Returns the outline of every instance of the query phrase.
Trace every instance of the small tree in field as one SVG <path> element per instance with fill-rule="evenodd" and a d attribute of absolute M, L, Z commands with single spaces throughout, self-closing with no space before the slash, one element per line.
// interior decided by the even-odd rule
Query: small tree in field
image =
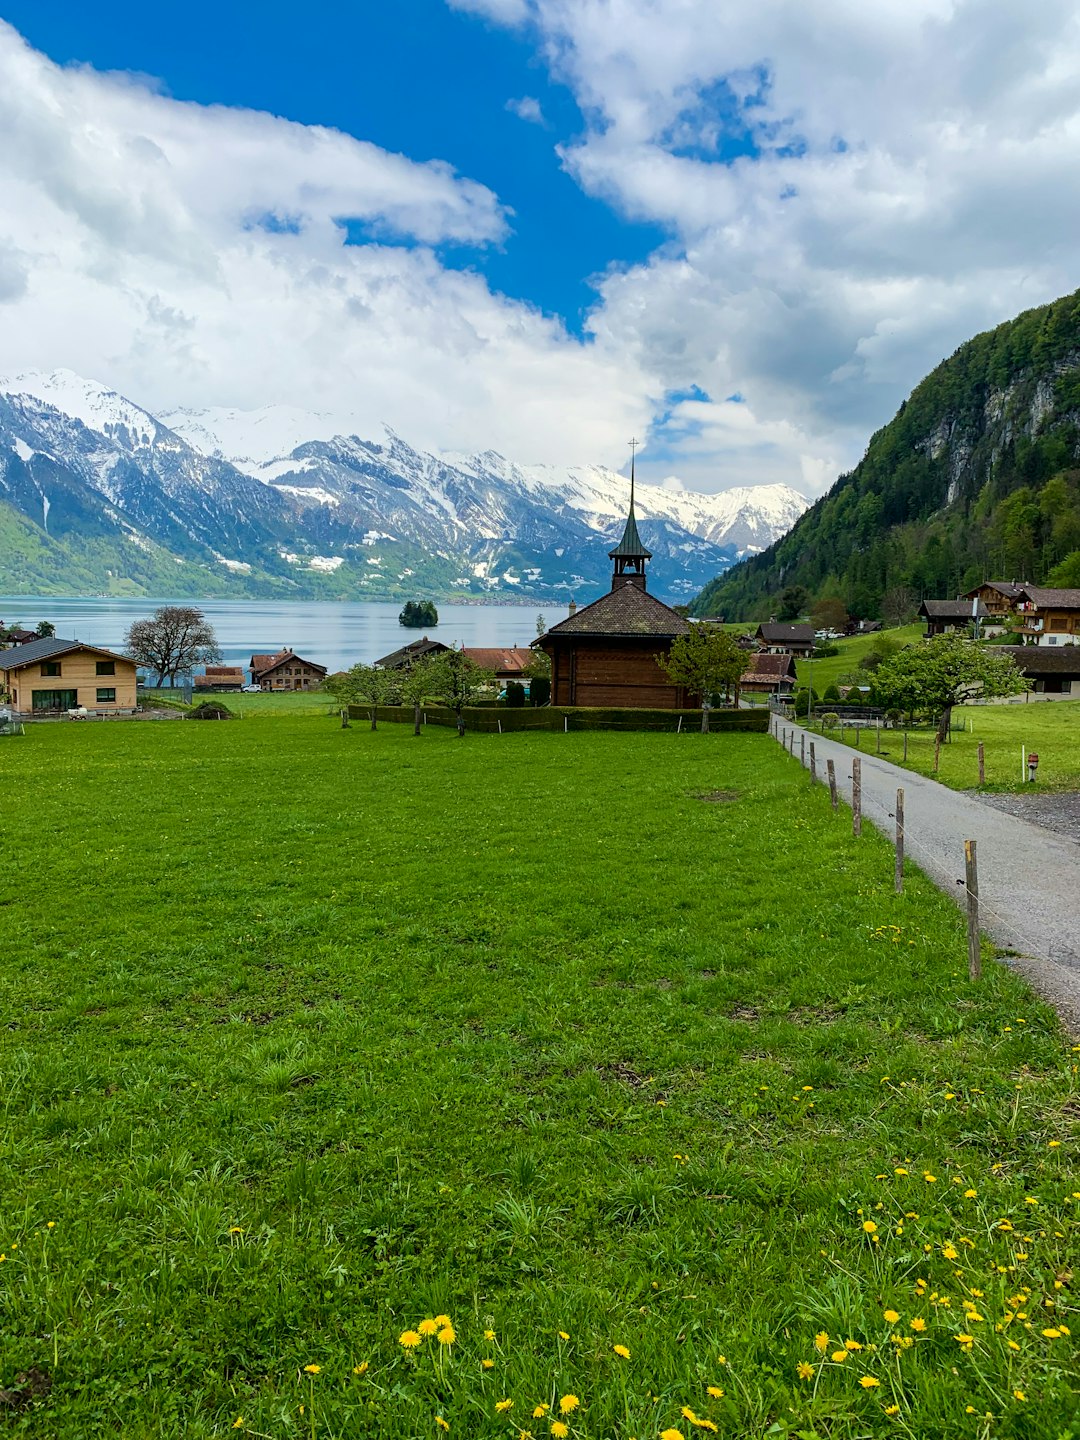
<path fill-rule="evenodd" d="M 908 711 L 923 710 L 938 718 L 938 739 L 943 742 L 947 736 L 953 707 L 976 694 L 986 699 L 1023 693 L 1028 685 L 1011 657 L 995 654 L 958 636 L 942 635 L 904 649 L 881 664 L 875 673 L 874 684 L 876 694 L 883 707 Z"/>
<path fill-rule="evenodd" d="M 129 629 L 124 641 L 127 654 L 138 663 L 152 669 L 157 675 L 157 687 L 161 687 L 167 677 L 174 686 L 177 675 L 189 672 L 195 664 L 220 663 L 222 657 L 213 628 L 199 609 L 186 606 L 166 606 L 158 609 L 151 618 L 134 622 Z"/>
<path fill-rule="evenodd" d="M 675 684 L 684 686 L 702 696 L 702 712 L 701 733 L 709 733 L 709 697 L 715 692 L 726 692 L 734 690 L 737 704 L 738 685 L 747 663 L 746 655 L 732 635 L 713 624 L 696 623 L 687 634 L 676 637 L 667 655 L 656 658 Z"/>
<path fill-rule="evenodd" d="M 482 691 L 494 681 L 494 673 L 480 666 L 462 651 L 450 649 L 431 658 L 427 664 L 429 692 L 455 713 L 459 739 L 465 734 L 463 710 L 478 699 Z"/>
<path fill-rule="evenodd" d="M 431 671 L 434 657 L 427 657 L 414 663 L 402 677 L 400 689 L 402 702 L 413 706 L 414 732 L 415 737 L 421 735 L 422 705 L 426 696 L 436 693 L 436 686 Z"/>
<path fill-rule="evenodd" d="M 383 670 L 367 664 L 357 664 L 345 672 L 340 672 L 327 678 L 323 685 L 341 705 L 362 705 L 368 709 L 371 730 L 377 730 L 377 706 L 394 702 L 400 691 L 401 677 L 397 671 Z"/>

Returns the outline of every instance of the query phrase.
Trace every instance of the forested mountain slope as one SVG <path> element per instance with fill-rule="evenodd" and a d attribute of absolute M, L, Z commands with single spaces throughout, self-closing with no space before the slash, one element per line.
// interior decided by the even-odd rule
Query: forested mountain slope
<path fill-rule="evenodd" d="M 782 590 L 804 586 L 812 599 L 838 596 L 854 616 L 877 616 L 888 594 L 907 586 L 919 597 L 956 595 L 986 577 L 1080 586 L 1080 296 L 1079 292 L 1022 315 L 966 343 L 921 382 L 890 423 L 873 436 L 862 462 L 801 517 L 784 538 L 709 583 L 694 603 L 692 613 L 758 619 L 776 610 Z"/>

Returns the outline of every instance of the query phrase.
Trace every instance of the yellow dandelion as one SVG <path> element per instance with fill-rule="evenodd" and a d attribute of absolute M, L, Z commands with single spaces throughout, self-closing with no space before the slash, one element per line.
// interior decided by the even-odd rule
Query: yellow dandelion
<path fill-rule="evenodd" d="M 862 1388 L 867 1389 L 875 1388 L 880 1386 L 880 1381 L 875 1377 L 867 1375 L 860 1377 L 859 1383 Z"/>
<path fill-rule="evenodd" d="M 707 1387 L 707 1394 L 713 1399 L 724 1398 L 725 1392 L 722 1388 L 712 1385 Z"/>
<path fill-rule="evenodd" d="M 233 1226 L 228 1229 L 228 1235 L 240 1235 L 244 1233 L 243 1229 L 238 1226 Z M 52 1228 L 52 1222 L 50 1222 L 49 1228 Z M 234 1424 L 234 1428 L 236 1428 Z"/>
<path fill-rule="evenodd" d="M 889 1416 L 894 1416 L 899 1413 L 901 1407 L 897 1404 L 892 1404 L 884 1407 L 884 1413 Z"/>
<path fill-rule="evenodd" d="M 715 1422 L 709 1419 L 700 1417 L 696 1417 L 692 1422 L 696 1428 L 715 1433 L 718 1433 L 718 1427 Z"/>
<path fill-rule="evenodd" d="M 937 1177 L 925 1170 L 923 1174 L 924 1181 L 929 1184 L 936 1183 Z"/>
<path fill-rule="evenodd" d="M 579 1398 L 575 1395 L 571 1393 L 561 1397 L 559 1404 L 560 1412 L 565 1415 L 571 1413 L 579 1407 L 580 1403 Z"/>
<path fill-rule="evenodd" d="M 894 1169 L 894 1174 L 901 1177 L 907 1176 L 909 1173 L 907 1169 L 903 1167 L 898 1167 Z"/>
<path fill-rule="evenodd" d="M 488 1370 L 494 1368 L 494 1361 L 488 1358 L 484 1358 L 481 1363 L 483 1369 Z"/>
<path fill-rule="evenodd" d="M 434 1322 L 437 1327 L 443 1327 L 452 1326 L 452 1322 L 450 1316 L 443 1314 L 441 1314 L 434 1317 Z"/>
<path fill-rule="evenodd" d="M 486 1329 L 484 1332 L 484 1339 L 488 1341 L 493 1341 L 497 1338 L 493 1329 Z"/>
<path fill-rule="evenodd" d="M 977 1190 L 974 1188 L 970 1188 L 964 1191 L 964 1197 L 969 1199 L 977 1197 Z"/>
<path fill-rule="evenodd" d="M 545 1403 L 541 1402 L 534 1407 L 532 1414 L 534 1418 L 543 1418 L 546 1414 L 550 1407 Z"/>
<path fill-rule="evenodd" d="M 892 1309 L 886 1309 L 883 1313 L 883 1318 L 890 1324 L 894 1324 L 898 1322 L 900 1318 L 899 1313 Z"/>
<path fill-rule="evenodd" d="M 672 1428 L 668 1428 L 661 1432 L 660 1440 L 684 1440 L 684 1436 L 678 1429 Z"/>
<path fill-rule="evenodd" d="M 559 1420 L 552 1420 L 550 1427 L 550 1434 L 557 1440 L 564 1440 L 569 1434 L 568 1426 Z"/>
<path fill-rule="evenodd" d="M 1052 1339 L 1061 1338 L 1062 1332 L 1060 1328 L 1044 1328 L 1041 1332 L 1044 1337 Z"/>
<path fill-rule="evenodd" d="M 415 1330 L 405 1330 L 399 1337 L 399 1342 L 404 1348 L 409 1349 L 415 1348 L 421 1344 L 421 1336 Z"/>
<path fill-rule="evenodd" d="M 498 1413 L 502 1413 L 510 1410 L 513 1406 L 514 1402 L 512 1398 L 506 1398 L 496 1402 L 495 1408 Z"/>
<path fill-rule="evenodd" d="M 564 1341 L 569 1341 L 570 1337 L 569 1333 L 562 1330 L 557 1332 L 560 1339 Z"/>
<path fill-rule="evenodd" d="M 831 1336 L 826 1332 L 822 1331 L 817 1334 L 814 1339 L 815 1346 L 818 1351 L 824 1353 L 828 1348 Z"/>
<path fill-rule="evenodd" d="M 233 1423 L 231 1428 L 236 1429 L 242 1429 L 245 1423 L 244 1417 L 242 1415 L 237 1417 Z"/>
<path fill-rule="evenodd" d="M 439 1343 L 445 1346 L 450 1346 L 454 1344 L 456 1340 L 456 1333 L 451 1324 L 445 1324 L 438 1332 L 436 1337 Z"/>
<path fill-rule="evenodd" d="M 849 1339 L 845 1341 L 845 1348 L 849 1351 L 858 1351 L 864 1349 L 861 1343 L 853 1339 Z"/>
<path fill-rule="evenodd" d="M 630 1360 L 630 1351 L 627 1346 L 620 1344 L 614 1344 L 613 1349 L 614 1353 L 624 1359 Z"/>
<path fill-rule="evenodd" d="M 1021 1402 L 1026 1402 L 1026 1394 L 1017 1388 L 1013 1393 L 1015 1399 Z"/>
<path fill-rule="evenodd" d="M 353 1367 L 352 1373 L 355 1375 L 362 1375 L 366 1373 L 369 1368 L 369 1362 L 364 1361 Z"/>
<path fill-rule="evenodd" d="M 951 1261 L 958 1258 L 959 1253 L 951 1243 L 945 1245 L 942 1250 L 942 1254 L 944 1258 Z"/>
<path fill-rule="evenodd" d="M 796 1367 L 798 1377 L 803 1380 L 808 1380 L 813 1378 L 814 1372 L 813 1366 L 806 1362 L 800 1362 Z"/>
<path fill-rule="evenodd" d="M 419 1333 L 423 1336 L 430 1336 L 435 1334 L 439 1327 L 435 1320 L 431 1318 L 425 1318 L 420 1322 L 418 1327 Z"/>
<path fill-rule="evenodd" d="M 317 1364 L 309 1364 L 304 1367 L 304 1372 L 314 1376 L 321 1372 L 321 1366 Z"/>
<path fill-rule="evenodd" d="M 871 1220 L 867 1220 L 863 1222 L 862 1229 L 868 1234 L 873 1234 L 877 1231 L 877 1226 L 875 1222 Z"/>
<path fill-rule="evenodd" d="M 914 1331 L 922 1333 L 926 1330 L 926 1320 L 920 1317 L 912 1318 L 911 1327 Z"/>
<path fill-rule="evenodd" d="M 838 1350 L 832 1353 L 831 1358 L 834 1363 L 842 1363 L 848 1359 L 848 1352 L 845 1350 Z"/>
<path fill-rule="evenodd" d="M 440 1415 L 435 1415 L 435 1423 L 440 1430 L 449 1431 L 450 1427 L 449 1423 Z"/>
<path fill-rule="evenodd" d="M 955 1338 L 962 1348 L 969 1351 L 972 1349 L 974 1337 L 970 1334 L 962 1333 L 956 1335 Z"/>

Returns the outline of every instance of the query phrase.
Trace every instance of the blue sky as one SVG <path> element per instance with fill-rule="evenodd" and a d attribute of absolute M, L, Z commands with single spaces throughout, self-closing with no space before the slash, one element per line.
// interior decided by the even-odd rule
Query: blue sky
<path fill-rule="evenodd" d="M 307 5 L 196 0 L 153 7 L 121 0 L 0 0 L 0 373 L 65 367 L 109 384 L 150 409 L 293 406 L 365 435 L 387 424 L 417 445 L 444 451 L 498 450 L 521 463 L 624 465 L 628 436 L 640 436 L 642 477 L 705 492 L 774 482 L 821 494 L 930 369 L 971 335 L 1080 285 L 1080 189 L 1061 180 L 1080 171 L 1080 9 L 1070 0 L 1023 8 L 985 0 L 885 0 L 860 8 L 842 0 L 512 0 L 311 0 Z"/>

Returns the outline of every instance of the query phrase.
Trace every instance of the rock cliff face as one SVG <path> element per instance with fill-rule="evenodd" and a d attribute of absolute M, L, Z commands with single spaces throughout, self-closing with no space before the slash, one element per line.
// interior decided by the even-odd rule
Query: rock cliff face
<path fill-rule="evenodd" d="M 1080 291 L 972 339 L 921 382 L 890 423 L 872 437 L 864 459 L 805 514 L 785 537 L 708 585 L 694 605 L 699 613 L 766 614 L 786 586 L 804 586 L 811 596 L 840 596 L 855 615 L 877 615 L 889 591 L 912 590 L 918 595 L 953 596 L 987 576 L 1076 583 L 1069 576 L 1080 571 Z"/>
<path fill-rule="evenodd" d="M 170 595 L 271 594 L 343 598 L 474 595 L 563 598 L 603 586 L 610 569 L 607 553 L 625 521 L 628 482 L 600 466 L 564 471 L 518 466 L 491 452 L 471 457 L 439 457 L 417 451 L 392 432 L 373 439 L 335 433 L 329 418 L 292 410 L 175 412 L 156 418 L 117 394 L 67 371 L 0 381 L 0 592 L 102 589 Z M 807 504 L 797 492 L 775 485 L 711 496 L 640 485 L 637 510 L 655 555 L 656 590 L 671 599 L 689 599 L 710 576 L 753 548 L 761 548 L 790 526 Z"/>

